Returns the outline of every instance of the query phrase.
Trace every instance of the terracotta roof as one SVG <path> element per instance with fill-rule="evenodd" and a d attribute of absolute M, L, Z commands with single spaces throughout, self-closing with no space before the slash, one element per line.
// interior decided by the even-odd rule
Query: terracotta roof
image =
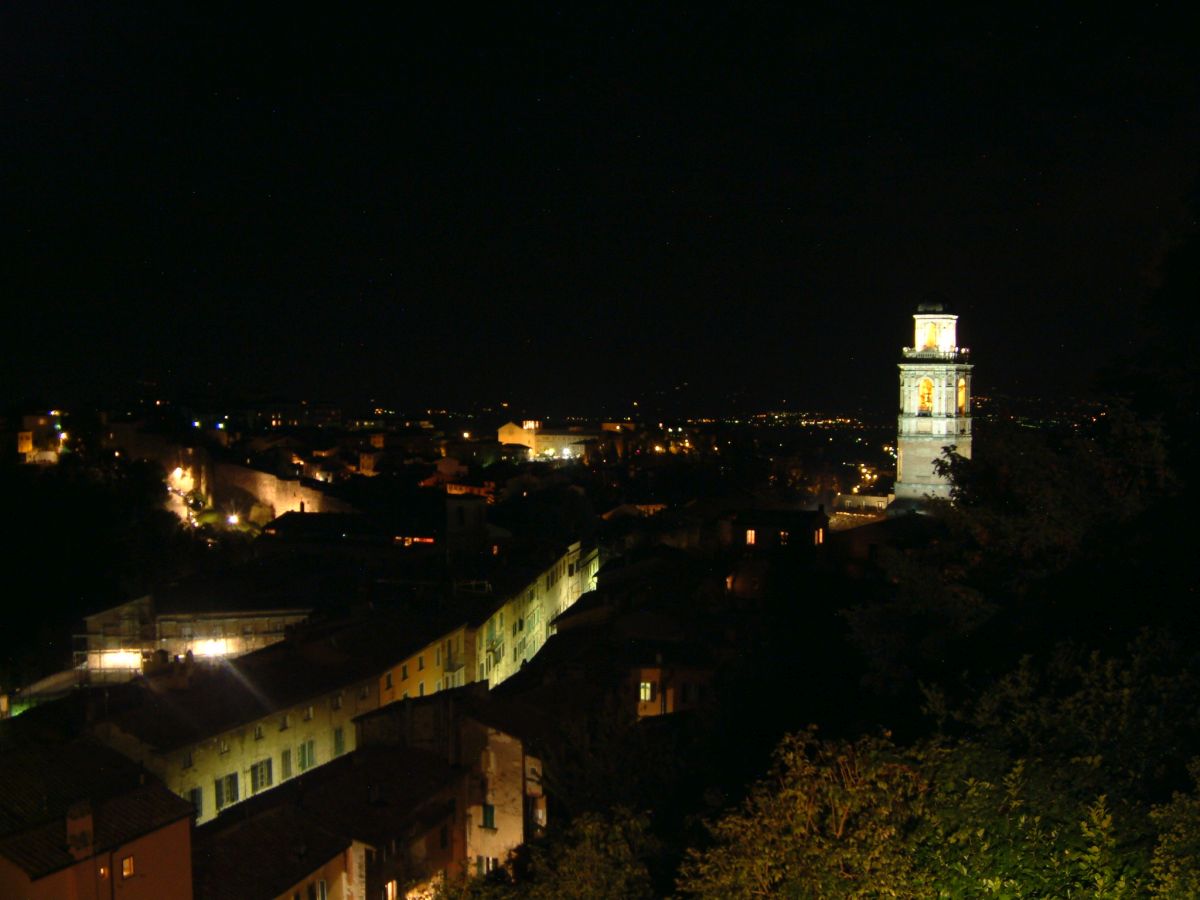
<path fill-rule="evenodd" d="M 352 844 L 350 839 L 322 826 L 303 810 L 287 804 L 273 807 L 252 817 L 231 823 L 217 832 L 202 835 L 204 829 L 197 829 L 193 850 L 193 871 L 196 900 L 268 900 L 282 894 L 290 887 L 302 881 L 345 851 Z"/>
<path fill-rule="evenodd" d="M 99 853 L 192 815 L 192 806 L 146 774 L 137 764 L 88 739 L 53 745 L 27 745 L 0 753 L 0 843 L 0 853 L 35 880 L 76 862 L 66 847 L 66 810 L 83 800 L 91 804 L 95 853 Z"/>
<path fill-rule="evenodd" d="M 308 628 L 296 637 L 212 667 L 196 666 L 188 687 L 173 687 L 169 678 L 148 678 L 131 688 L 135 701 L 107 719 L 122 731 L 162 751 L 182 747 L 334 691 L 375 677 L 434 639 L 462 623 L 461 617 L 449 610 L 445 615 L 380 615 L 347 624 Z"/>
<path fill-rule="evenodd" d="M 427 827 L 448 815 L 453 803 L 448 791 L 464 773 L 433 754 L 398 748 L 363 748 L 248 800 L 196 830 L 194 842 L 194 865 L 197 900 L 251 900 L 278 896 L 357 841 L 379 848 L 421 827 Z"/>

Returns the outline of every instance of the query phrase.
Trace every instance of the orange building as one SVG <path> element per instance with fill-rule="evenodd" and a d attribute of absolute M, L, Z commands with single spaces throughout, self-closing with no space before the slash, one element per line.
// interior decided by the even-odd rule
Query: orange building
<path fill-rule="evenodd" d="M 400 700 L 419 697 L 449 688 L 462 686 L 472 680 L 475 669 L 475 630 L 465 623 L 440 635 L 383 673 L 379 679 L 380 706 Z"/>
<path fill-rule="evenodd" d="M 84 740 L 55 746 L 31 745 L 0 752 L 0 873 L 0 897 L 27 900 L 86 900 L 93 898 L 122 898 L 143 900 L 192 899 L 191 838 L 192 806 L 156 781 L 148 779 L 138 766 L 103 747 Z"/>

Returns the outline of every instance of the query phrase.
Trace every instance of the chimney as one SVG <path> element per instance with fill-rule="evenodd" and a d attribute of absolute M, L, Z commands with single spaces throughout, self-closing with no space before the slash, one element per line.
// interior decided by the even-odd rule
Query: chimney
<path fill-rule="evenodd" d="M 66 813 L 66 827 L 67 849 L 75 860 L 89 859 L 93 854 L 94 845 L 92 808 L 89 801 L 85 800 L 72 805 Z"/>

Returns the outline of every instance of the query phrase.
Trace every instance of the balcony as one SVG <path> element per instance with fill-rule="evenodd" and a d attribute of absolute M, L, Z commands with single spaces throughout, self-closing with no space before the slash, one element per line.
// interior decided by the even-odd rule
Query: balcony
<path fill-rule="evenodd" d="M 902 351 L 905 360 L 939 362 L 969 363 L 969 348 L 958 348 L 948 351 L 943 351 L 935 349 L 917 349 L 906 347 Z"/>

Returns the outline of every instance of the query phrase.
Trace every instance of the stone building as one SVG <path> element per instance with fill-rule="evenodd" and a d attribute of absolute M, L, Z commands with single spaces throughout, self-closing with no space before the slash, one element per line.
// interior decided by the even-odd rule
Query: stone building
<path fill-rule="evenodd" d="M 971 379 L 973 366 L 969 363 L 969 351 L 957 345 L 957 316 L 947 313 L 941 303 L 921 304 L 914 316 L 914 346 L 904 348 L 900 371 L 900 410 L 898 419 L 897 472 L 894 508 L 918 506 L 926 498 L 949 499 L 951 486 L 948 480 L 936 472 L 934 464 L 942 455 L 944 448 L 951 446 L 966 458 L 971 456 Z"/>

